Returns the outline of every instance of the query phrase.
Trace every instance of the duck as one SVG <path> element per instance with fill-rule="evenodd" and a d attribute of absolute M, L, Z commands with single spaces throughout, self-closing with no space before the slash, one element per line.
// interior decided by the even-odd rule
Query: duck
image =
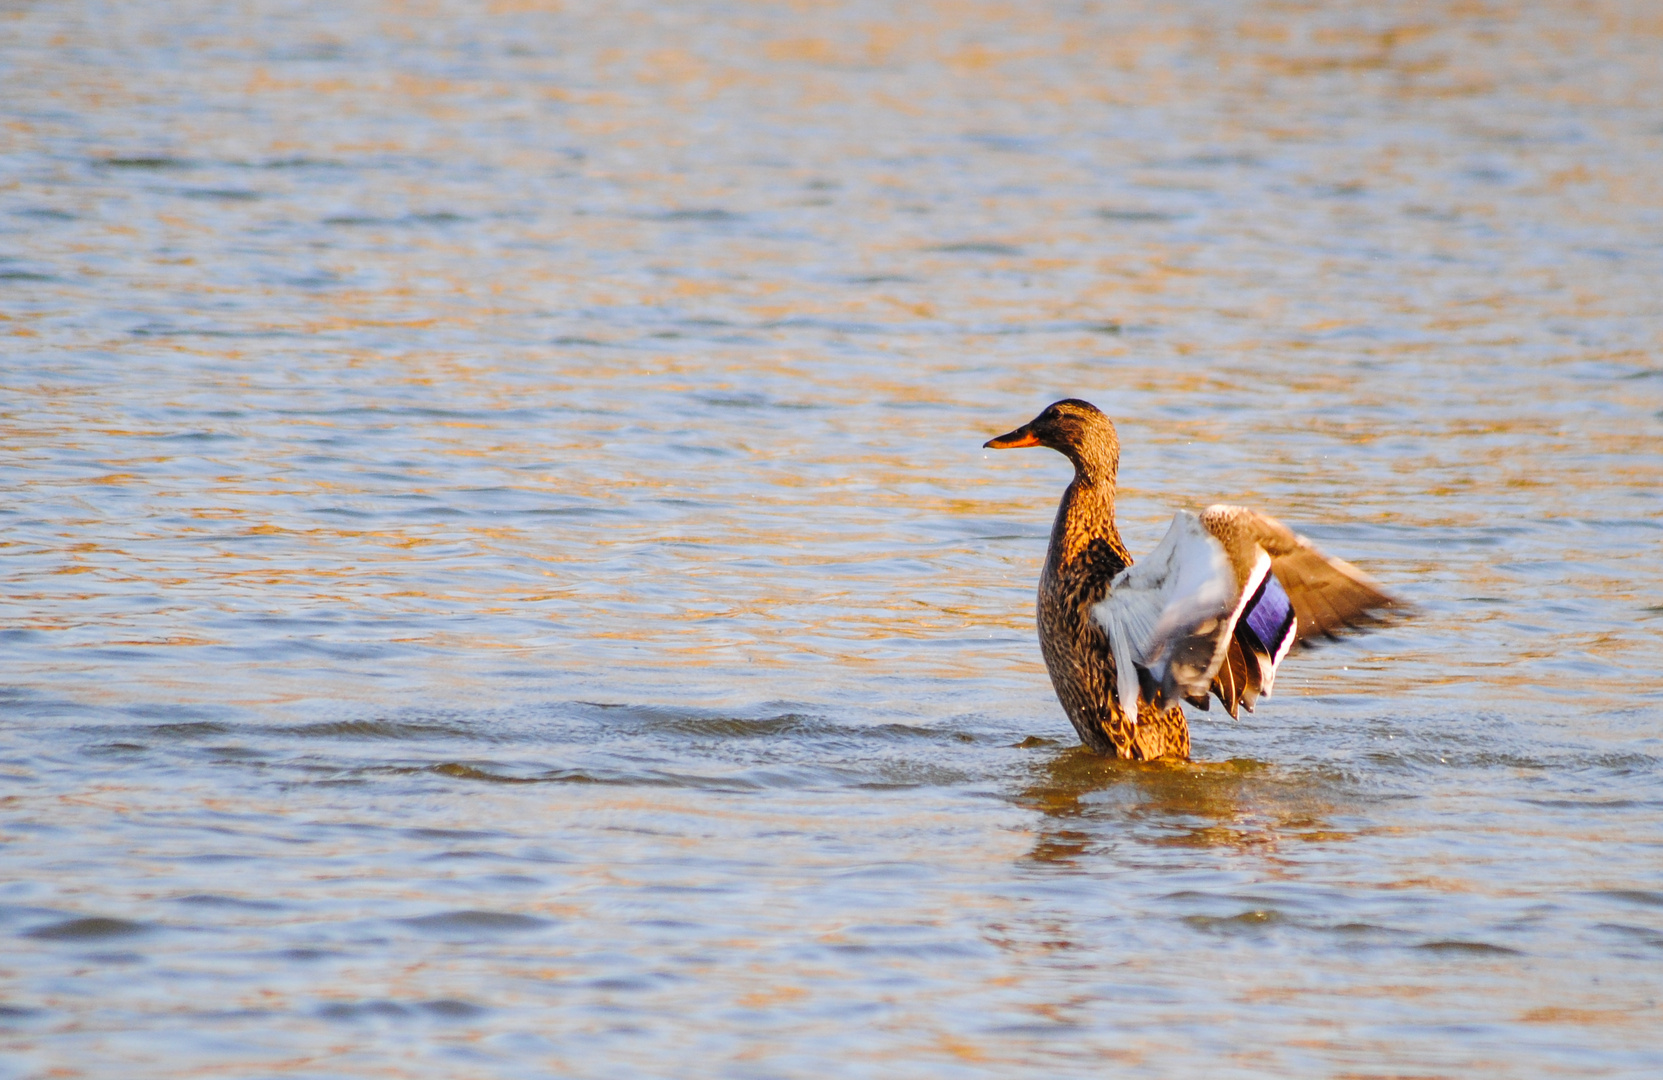
<path fill-rule="evenodd" d="M 1380 625 L 1405 605 L 1348 562 L 1328 556 L 1278 520 L 1245 507 L 1217 503 L 1200 512 L 1177 511 L 1163 539 L 1142 562 L 1134 562 L 1115 525 L 1115 500 L 1119 458 L 1118 434 L 1110 418 L 1088 401 L 1071 398 L 1053 402 L 1028 423 L 982 444 L 990 450 L 1045 446 L 1064 455 L 1076 470 L 1057 510 L 1038 587 L 1036 619 L 1041 649 L 1054 690 L 1083 745 L 1101 755 L 1143 761 L 1190 758 L 1190 733 L 1183 702 L 1205 711 L 1215 696 L 1233 720 L 1271 694 L 1278 667 L 1294 648 Z"/>

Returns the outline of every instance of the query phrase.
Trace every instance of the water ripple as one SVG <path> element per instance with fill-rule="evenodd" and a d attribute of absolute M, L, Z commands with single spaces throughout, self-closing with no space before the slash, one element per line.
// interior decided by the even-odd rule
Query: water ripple
<path fill-rule="evenodd" d="M 18 1075 L 642 1076 L 1654 1075 L 1662 910 L 1663 676 L 1657 663 L 1663 582 L 1656 19 L 1632 3 L 1479 7 L 1153 3 L 974 5 L 507 2 L 204 4 L 0 3 L 0 593 L 0 935 L 0 1054 Z M 1140 766 L 1083 753 L 1055 704 L 1033 637 L 1033 588 L 1066 465 L 1053 454 L 994 455 L 980 446 L 1062 395 L 1102 404 L 1122 433 L 1119 527 L 1133 552 L 1153 547 L 1174 510 L 1226 499 L 1264 507 L 1405 595 L 1415 618 L 1293 658 L 1256 714 L 1195 717 L 1196 762 Z"/>

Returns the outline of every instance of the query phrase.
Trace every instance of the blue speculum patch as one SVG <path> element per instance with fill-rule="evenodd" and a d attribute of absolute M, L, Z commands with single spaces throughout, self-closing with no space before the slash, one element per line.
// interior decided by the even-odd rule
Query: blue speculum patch
<path fill-rule="evenodd" d="M 1274 575 L 1267 573 L 1257 595 L 1245 615 L 1244 622 L 1266 652 L 1273 656 L 1288 632 L 1293 616 L 1291 603 L 1286 592 Z"/>

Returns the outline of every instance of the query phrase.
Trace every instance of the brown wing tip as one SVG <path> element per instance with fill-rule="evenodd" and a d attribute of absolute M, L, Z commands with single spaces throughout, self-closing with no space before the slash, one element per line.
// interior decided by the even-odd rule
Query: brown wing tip
<path fill-rule="evenodd" d="M 1348 613 L 1343 622 L 1333 626 L 1318 626 L 1308 636 L 1301 633 L 1294 646 L 1299 649 L 1310 648 L 1321 640 L 1338 641 L 1351 634 L 1368 632 L 1392 626 L 1418 616 L 1421 612 L 1417 605 L 1387 593 L 1378 592 L 1378 597 L 1365 606 Z"/>

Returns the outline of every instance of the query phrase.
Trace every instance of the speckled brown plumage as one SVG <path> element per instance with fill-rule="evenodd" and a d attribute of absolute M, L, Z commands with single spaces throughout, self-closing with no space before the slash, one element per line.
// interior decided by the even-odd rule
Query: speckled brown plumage
<path fill-rule="evenodd" d="M 1090 610 L 1105 597 L 1112 578 L 1132 562 L 1113 522 L 1113 487 L 1111 483 L 1083 486 L 1076 480 L 1065 492 L 1053 529 L 1046 561 L 1039 584 L 1036 613 L 1042 651 L 1056 694 L 1084 744 L 1100 753 L 1142 760 L 1169 757 L 1188 758 L 1190 746 L 1188 724 L 1180 706 L 1163 711 L 1140 699 L 1138 725 L 1130 727 L 1116 704 L 1116 667 L 1105 635 Z"/>
<path fill-rule="evenodd" d="M 1137 726 L 1128 725 L 1117 705 L 1115 664 L 1105 635 L 1090 610 L 1104 598 L 1115 575 L 1132 563 L 1114 522 L 1115 483 L 1118 466 L 1118 441 L 1112 424 L 1091 404 L 1071 399 L 1055 403 L 1028 425 L 986 443 L 993 448 L 1044 445 L 1062 452 L 1075 465 L 1076 477 L 1062 496 L 1038 590 L 1036 615 L 1042 651 L 1056 694 L 1084 744 L 1097 752 L 1129 759 L 1188 758 L 1190 749 L 1188 724 L 1180 706 L 1162 710 L 1140 699 Z"/>

